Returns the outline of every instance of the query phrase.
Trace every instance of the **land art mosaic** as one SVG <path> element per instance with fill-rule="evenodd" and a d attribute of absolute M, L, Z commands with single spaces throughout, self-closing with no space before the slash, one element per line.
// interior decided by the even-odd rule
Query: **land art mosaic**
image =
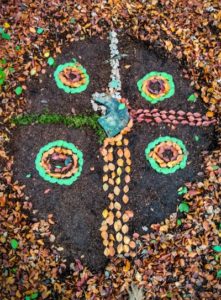
<path fill-rule="evenodd" d="M 137 85 L 133 88 L 138 90 L 144 102 L 152 107 L 134 109 L 132 101 L 125 99 L 122 94 L 122 84 L 120 72 L 120 61 L 123 57 L 118 48 L 118 37 L 116 32 L 112 31 L 109 36 L 110 58 L 109 62 L 111 67 L 110 81 L 105 93 L 96 91 L 91 96 L 90 100 L 93 108 L 99 116 L 97 121 L 103 129 L 107 136 L 103 141 L 101 152 L 103 163 L 102 185 L 104 194 L 109 203 L 102 213 L 102 221 L 99 229 L 104 248 L 103 252 L 106 257 L 112 257 L 117 254 L 134 257 L 136 253 L 136 241 L 130 229 L 130 223 L 136 213 L 128 207 L 130 201 L 129 197 L 130 185 L 133 180 L 133 155 L 130 148 L 131 136 L 137 125 L 167 125 L 175 128 L 179 126 L 206 127 L 216 124 L 216 120 L 199 112 L 195 112 L 171 109 L 165 110 L 155 106 L 164 101 L 176 101 L 176 86 L 173 76 L 167 72 L 153 70 L 137 80 Z M 79 147 L 67 140 L 63 140 L 52 141 L 40 148 L 35 161 L 35 166 L 42 179 L 51 183 L 65 186 L 75 184 L 76 180 L 81 180 L 82 169 L 84 168 L 84 157 L 86 153 L 83 153 Z M 189 157 L 189 149 L 185 141 L 175 136 L 165 134 L 149 141 L 140 155 L 144 157 L 147 167 L 164 176 L 169 176 L 186 168 Z M 90 69 L 86 69 L 74 58 L 72 61 L 58 65 L 54 73 L 54 79 L 57 87 L 66 93 L 73 94 L 84 93 L 94 79 L 90 75 Z"/>

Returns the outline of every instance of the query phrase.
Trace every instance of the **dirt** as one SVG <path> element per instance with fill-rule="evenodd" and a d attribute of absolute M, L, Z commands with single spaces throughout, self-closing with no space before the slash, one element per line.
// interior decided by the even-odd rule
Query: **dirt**
<path fill-rule="evenodd" d="M 161 222 L 171 214 L 175 212 L 181 198 L 178 195 L 178 189 L 186 184 L 184 183 L 197 180 L 202 180 L 203 175 L 202 162 L 203 162 L 202 151 L 213 147 L 214 131 L 210 128 L 194 128 L 186 126 L 180 126 L 173 130 L 164 124 L 164 126 L 141 124 L 143 125 L 135 125 L 133 132 L 130 135 L 130 148 L 132 155 L 132 181 L 130 187 L 129 197 L 130 201 L 128 207 L 135 212 L 135 216 L 132 220 L 132 227 L 140 233 L 143 234 L 149 230 L 151 224 Z M 186 169 L 179 170 L 172 174 L 165 175 L 157 172 L 153 169 L 147 161 L 145 155 L 145 149 L 150 142 L 160 136 L 170 136 L 175 137 L 183 141 L 188 152 L 188 157 Z M 194 140 L 196 135 L 199 139 L 199 141 Z"/>
<path fill-rule="evenodd" d="M 195 103 L 187 101 L 188 97 L 194 92 L 193 88 L 190 86 L 190 82 L 182 76 L 182 67 L 179 63 L 178 60 L 171 56 L 161 49 L 157 49 L 157 47 L 153 45 L 151 46 L 144 42 L 139 41 L 128 36 L 125 36 L 120 39 L 119 48 L 120 53 L 123 54 L 121 62 L 121 66 L 122 96 L 128 99 L 130 104 L 133 109 L 143 108 L 147 108 L 151 109 L 156 108 L 163 110 L 168 110 L 173 109 L 177 111 L 179 110 L 190 111 L 205 113 L 206 108 L 199 99 Z M 141 95 L 137 87 L 137 81 L 143 77 L 148 73 L 153 71 L 162 72 L 166 72 L 173 76 L 173 78 L 175 85 L 175 95 L 156 104 L 152 104 L 144 99 Z"/>
<path fill-rule="evenodd" d="M 51 229 L 56 237 L 57 245 L 64 248 L 64 255 L 70 263 L 75 258 L 80 258 L 92 268 L 101 269 L 105 264 L 106 260 L 103 255 L 103 250 L 101 246 L 101 240 L 99 230 L 102 219 L 102 211 L 107 205 L 107 201 L 102 190 L 102 159 L 99 153 L 100 146 L 97 141 L 97 135 L 92 131 L 88 129 L 71 129 L 64 126 L 50 125 L 35 125 L 17 128 L 15 135 L 16 137 L 13 144 L 13 149 L 15 157 L 15 165 L 14 174 L 15 178 L 26 185 L 26 194 L 31 197 L 33 208 L 39 211 L 37 216 L 46 219 L 48 214 L 52 213 L 57 224 Z M 83 152 L 84 160 L 83 170 L 81 175 L 75 183 L 69 186 L 64 186 L 49 183 L 41 178 L 35 168 L 35 158 L 41 147 L 52 141 L 61 139 L 72 143 Z"/>
<path fill-rule="evenodd" d="M 95 38 L 82 41 L 76 42 L 64 49 L 62 49 L 62 55 L 56 58 L 56 63 L 55 67 L 48 67 L 46 72 L 42 77 L 31 80 L 28 84 L 28 92 L 27 96 L 28 102 L 27 106 L 28 112 L 34 112 L 39 113 L 43 111 L 65 114 L 77 114 L 94 113 L 90 101 L 94 92 L 104 92 L 108 86 L 110 75 L 109 50 L 107 41 L 99 38 Z M 85 91 L 79 94 L 69 94 L 58 88 L 55 82 L 53 74 L 57 66 L 71 61 L 74 57 L 86 70 L 90 78 L 90 83 Z"/>
<path fill-rule="evenodd" d="M 76 258 L 82 258 L 92 270 L 99 270 L 103 268 L 107 261 L 103 254 L 103 248 L 99 230 L 102 219 L 102 211 L 107 205 L 105 194 L 102 190 L 102 158 L 99 154 L 99 145 L 95 133 L 88 129 L 71 129 L 63 126 L 53 125 L 33 125 L 35 126 L 20 127 L 15 130 L 12 148 L 15 156 L 14 177 L 26 185 L 26 192 L 30 196 L 35 209 L 39 211 L 38 215 L 43 218 L 50 213 L 54 214 L 56 222 L 53 230 L 58 244 L 64 247 L 64 256 L 70 261 Z M 177 189 L 187 182 L 202 178 L 202 151 L 211 149 L 214 144 L 214 127 L 198 128 L 178 125 L 175 130 L 166 125 L 148 125 L 143 123 L 135 126 L 129 136 L 132 159 L 132 178 L 129 195 L 130 200 L 125 208 L 134 210 L 135 215 L 130 224 L 130 233 L 137 232 L 143 234 L 149 229 L 151 224 L 162 221 L 175 211 L 179 202 L 178 198 Z M 172 109 L 205 113 L 206 109 L 199 99 L 195 103 L 191 103 L 186 100 L 193 92 L 189 82 L 181 77 L 181 69 L 176 60 L 155 49 L 149 49 L 147 44 L 133 40 L 126 36 L 121 36 L 119 45 L 121 54 L 125 54 L 121 61 L 122 96 L 128 99 L 132 108 L 156 108 L 168 110 Z M 29 97 L 28 111 L 39 113 L 46 109 L 51 113 L 54 112 L 63 114 L 72 113 L 91 113 L 92 109 L 90 101 L 92 93 L 105 91 L 108 85 L 110 74 L 110 67 L 107 62 L 109 58 L 109 45 L 108 41 L 96 38 L 91 40 L 77 42 L 65 49 L 61 55 L 56 60 L 56 64 L 67 62 L 74 57 L 87 69 L 91 81 L 86 91 L 77 95 L 66 94 L 63 90 L 59 90 L 54 82 L 53 75 L 54 68 L 49 67 L 45 75 L 38 79 L 30 81 L 28 91 Z M 82 174 L 76 183 L 68 187 L 49 183 L 43 180 L 35 170 L 34 161 L 38 151 L 44 145 L 56 139 L 63 139 L 73 143 L 81 149 L 85 157 L 85 162 Z M 161 175 L 151 168 L 145 157 L 144 152 L 149 142 L 160 136 L 166 135 L 176 137 L 182 140 L 188 151 L 188 162 L 186 168 L 169 175 Z M 137 81 L 150 71 L 162 71 L 170 73 L 174 77 L 175 87 L 175 93 L 173 97 L 153 106 L 140 96 L 137 87 Z M 26 174 L 31 174 L 31 178 L 26 178 Z M 46 189 L 51 189 L 48 193 L 44 193 Z M 89 169 L 94 166 L 94 170 Z"/>

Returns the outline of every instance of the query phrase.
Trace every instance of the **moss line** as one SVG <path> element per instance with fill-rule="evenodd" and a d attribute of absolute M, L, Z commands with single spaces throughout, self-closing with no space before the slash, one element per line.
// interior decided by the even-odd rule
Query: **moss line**
<path fill-rule="evenodd" d="M 88 127 L 94 130 L 97 135 L 99 139 L 99 142 L 102 143 L 106 136 L 104 131 L 101 127 L 98 122 L 98 120 L 100 116 L 96 114 L 88 115 L 66 116 L 58 114 L 52 114 L 44 113 L 42 114 L 30 114 L 16 117 L 11 120 L 12 123 L 19 126 L 19 125 L 23 125 L 23 126 L 27 125 L 36 124 L 62 124 L 69 127 L 76 128 Z"/>

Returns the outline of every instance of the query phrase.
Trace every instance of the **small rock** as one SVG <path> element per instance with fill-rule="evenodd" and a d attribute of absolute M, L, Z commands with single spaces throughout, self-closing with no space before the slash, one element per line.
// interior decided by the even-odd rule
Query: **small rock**
<path fill-rule="evenodd" d="M 52 233 L 49 238 L 50 242 L 54 243 L 53 242 L 55 241 L 55 237 Z"/>
<path fill-rule="evenodd" d="M 43 99 L 39 101 L 43 104 L 47 104 L 49 102 L 45 99 Z"/>

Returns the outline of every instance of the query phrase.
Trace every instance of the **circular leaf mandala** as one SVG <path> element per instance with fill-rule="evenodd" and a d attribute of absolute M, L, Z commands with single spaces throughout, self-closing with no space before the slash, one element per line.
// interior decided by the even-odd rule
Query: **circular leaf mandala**
<path fill-rule="evenodd" d="M 186 167 L 187 157 L 187 151 L 185 146 L 182 141 L 178 139 L 173 137 L 166 136 L 164 137 L 160 137 L 156 139 L 152 142 L 148 144 L 147 148 L 145 150 L 146 158 L 150 163 L 153 169 L 159 173 L 168 174 L 176 172 L 179 169 L 183 169 Z"/>
<path fill-rule="evenodd" d="M 41 148 L 37 156 L 35 161 L 36 169 L 38 170 L 39 174 L 43 179 L 52 183 L 56 183 L 62 185 L 70 185 L 77 180 L 80 175 L 82 171 L 83 163 L 83 153 L 73 144 L 62 140 L 58 140 L 48 144 Z"/>
<path fill-rule="evenodd" d="M 84 91 L 87 87 L 89 83 L 89 76 L 85 68 L 77 62 L 74 59 L 73 62 L 69 62 L 58 66 L 54 73 L 54 77 L 57 85 L 60 89 L 62 89 L 67 93 L 75 94 L 76 93 L 80 93 Z"/>
<path fill-rule="evenodd" d="M 155 71 L 147 74 L 137 82 L 137 85 L 142 97 L 143 97 L 148 101 L 154 104 L 165 99 L 170 97 L 174 95 L 175 89 L 175 85 L 173 79 L 173 78 L 170 74 L 163 72 L 155 72 Z"/>

